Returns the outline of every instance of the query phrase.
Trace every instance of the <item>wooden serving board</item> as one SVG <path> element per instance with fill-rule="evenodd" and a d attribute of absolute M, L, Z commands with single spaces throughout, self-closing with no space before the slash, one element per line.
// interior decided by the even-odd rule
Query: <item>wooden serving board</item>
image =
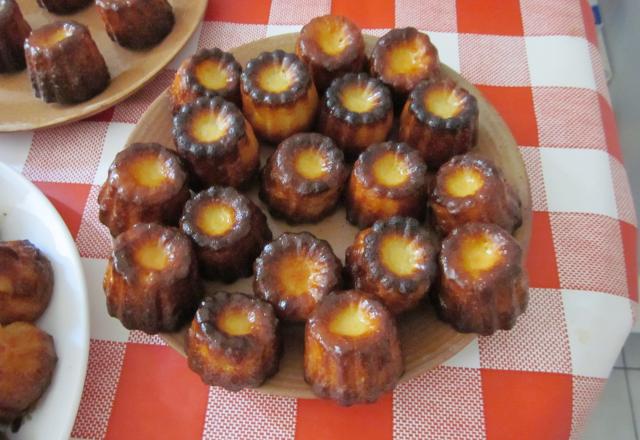
<path fill-rule="evenodd" d="M 187 42 L 201 21 L 207 5 L 207 0 L 169 0 L 174 9 L 175 25 L 171 32 L 157 45 L 145 51 L 135 51 L 124 48 L 110 40 L 96 7 L 93 3 L 76 13 L 67 15 L 54 15 L 38 6 L 36 0 L 16 0 L 24 17 L 33 30 L 46 24 L 58 21 L 74 20 L 87 26 L 105 60 L 111 75 L 111 81 L 107 89 L 90 100 L 72 105 L 48 104 L 35 97 L 26 69 L 20 72 L 0 75 L 0 132 L 12 132 L 56 126 L 85 118 L 105 110 L 124 100 L 153 79 L 175 56 Z"/>
<path fill-rule="evenodd" d="M 444 73 L 477 96 L 480 112 L 478 145 L 474 150 L 491 159 L 502 169 L 508 182 L 515 188 L 523 204 L 523 224 L 514 234 L 526 252 L 531 232 L 531 203 L 530 192 L 524 164 L 516 143 L 506 124 L 476 88 L 451 69 L 443 65 Z M 475 339 L 475 335 L 458 333 L 448 325 L 438 320 L 432 307 L 423 303 L 419 308 L 399 317 L 398 325 L 405 366 L 405 372 L 401 380 L 405 381 L 441 364 L 458 352 Z M 263 392 L 287 396 L 310 398 L 315 397 L 303 378 L 303 340 L 304 326 L 285 324 L 283 329 L 284 343 L 284 354 L 281 360 L 279 372 L 258 389 Z M 307 231 L 330 242 L 336 255 L 344 261 L 345 250 L 353 241 L 358 229 L 347 222 L 344 208 L 340 207 L 333 215 L 316 224 L 291 226 L 270 216 L 266 207 L 257 196 L 257 183 L 246 193 L 267 215 L 269 223 L 275 238 L 286 231 L 295 232 Z M 147 110 L 128 139 L 127 145 L 136 142 L 156 142 L 175 149 L 171 133 L 172 123 L 168 91 L 164 91 Z M 230 50 L 243 66 L 260 52 L 280 49 L 293 52 L 297 33 L 263 39 Z M 230 285 L 216 282 L 207 283 L 207 292 L 212 293 L 218 290 L 237 291 L 252 294 L 252 278 L 244 278 Z M 168 344 L 184 356 L 186 328 L 179 332 L 162 335 Z M 364 36 L 368 52 L 377 40 L 372 36 Z M 262 163 L 272 152 L 274 148 L 262 146 Z"/>

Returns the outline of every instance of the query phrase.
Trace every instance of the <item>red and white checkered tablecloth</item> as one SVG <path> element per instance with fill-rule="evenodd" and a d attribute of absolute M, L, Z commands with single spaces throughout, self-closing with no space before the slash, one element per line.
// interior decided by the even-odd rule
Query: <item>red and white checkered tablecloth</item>
<path fill-rule="evenodd" d="M 148 86 L 127 101 L 91 119 L 56 129 L 0 136 L 0 160 L 21 171 L 49 196 L 64 217 L 79 247 L 88 280 L 91 308 L 91 347 L 85 389 L 73 432 L 75 438 L 150 439 L 330 439 L 553 439 L 576 438 L 600 392 L 633 321 L 637 298 L 636 219 L 598 50 L 591 11 L 585 0 L 370 0 L 364 3 L 350 0 L 211 0 L 202 26 L 180 56 Z M 98 224 L 96 197 L 109 165 L 149 103 L 168 85 L 179 62 L 200 47 L 216 46 L 226 49 L 260 38 L 296 30 L 314 16 L 330 13 L 348 15 L 367 32 L 380 35 L 392 27 L 413 26 L 429 33 L 445 62 L 479 87 L 510 125 L 525 161 L 533 194 L 533 239 L 528 257 L 531 291 L 530 307 L 513 331 L 479 339 L 445 364 L 401 386 L 372 405 L 341 408 L 329 401 L 273 397 L 249 390 L 235 394 L 203 385 L 180 356 L 164 345 L 159 338 L 128 331 L 107 315 L 100 282 L 111 245 L 106 229 Z"/>

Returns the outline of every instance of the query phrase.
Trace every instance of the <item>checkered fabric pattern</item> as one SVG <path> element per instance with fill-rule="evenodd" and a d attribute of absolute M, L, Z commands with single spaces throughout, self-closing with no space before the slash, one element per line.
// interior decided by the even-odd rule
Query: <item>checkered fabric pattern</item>
<path fill-rule="evenodd" d="M 584 0 L 369 0 L 363 5 L 353 0 L 210 0 L 203 25 L 175 61 L 141 92 L 110 110 L 82 122 L 34 133 L 0 135 L 0 160 L 20 170 L 54 202 L 78 243 L 88 281 L 91 306 L 91 340 L 89 364 L 83 396 L 72 435 L 76 438 L 151 439 L 317 439 L 466 439 L 576 439 L 605 383 L 616 356 L 631 327 L 637 300 L 636 219 L 597 46 L 590 8 Z M 111 242 L 105 228 L 98 224 L 96 198 L 108 167 L 147 106 L 168 85 L 180 61 L 200 47 L 218 46 L 224 50 L 266 36 L 295 31 L 314 16 L 330 13 L 347 15 L 368 32 L 379 36 L 392 27 L 414 26 L 430 34 L 445 62 L 479 87 L 508 123 L 520 147 L 530 178 L 534 208 L 533 237 L 527 263 L 530 275 L 531 305 L 514 330 L 479 339 L 445 364 L 403 385 L 371 405 L 341 408 L 329 401 L 282 398 L 246 391 L 235 394 L 204 386 L 182 358 L 157 338 L 126 330 L 106 313 L 100 282 Z"/>

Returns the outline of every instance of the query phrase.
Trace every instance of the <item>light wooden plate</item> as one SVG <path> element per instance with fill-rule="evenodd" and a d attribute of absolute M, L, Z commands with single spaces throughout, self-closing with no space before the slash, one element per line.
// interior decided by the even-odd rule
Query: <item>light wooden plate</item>
<path fill-rule="evenodd" d="M 457 333 L 448 325 L 438 320 L 431 306 L 423 306 L 398 318 L 399 331 L 406 371 L 401 380 L 405 381 L 439 365 L 461 350 L 474 339 L 475 335 Z M 448 67 L 444 66 L 444 72 L 473 93 L 478 99 L 480 113 L 479 136 L 476 151 L 492 159 L 503 171 L 507 179 L 515 188 L 523 203 L 523 224 L 516 232 L 516 237 L 523 247 L 527 248 L 531 230 L 531 208 L 530 193 L 525 168 L 516 143 L 507 126 L 495 110 L 482 96 L 478 90 Z M 287 396 L 310 398 L 315 397 L 303 378 L 303 325 L 284 325 L 284 353 L 278 373 L 264 384 L 259 390 L 268 393 Z M 275 237 L 286 231 L 298 232 L 306 230 L 330 242 L 336 254 L 343 260 L 346 248 L 351 244 L 358 230 L 346 221 L 344 207 L 340 209 L 330 217 L 315 225 L 290 226 L 269 216 L 266 207 L 257 196 L 257 189 L 255 184 L 248 194 L 266 213 Z M 172 123 L 168 92 L 164 92 L 147 110 L 128 139 L 127 145 L 134 142 L 157 142 L 175 149 L 171 133 Z M 261 52 L 279 49 L 293 51 L 297 34 L 288 34 L 260 40 L 239 47 L 231 51 L 242 65 Z M 252 293 L 252 278 L 244 278 L 230 285 L 219 283 L 208 283 L 207 290 L 211 293 L 217 290 L 236 291 Z M 162 335 L 168 344 L 184 356 L 184 344 L 186 328 L 179 332 Z M 364 36 L 368 50 L 372 47 L 376 40 L 374 36 Z M 263 149 L 263 162 L 273 149 L 268 147 Z"/>
<path fill-rule="evenodd" d="M 202 19 L 208 0 L 169 0 L 173 7 L 176 21 L 173 30 L 158 45 L 145 51 L 133 51 L 122 47 L 110 40 L 97 10 L 93 4 L 74 14 L 66 15 L 51 14 L 38 6 L 36 0 L 17 0 L 27 22 L 35 29 L 52 22 L 63 20 L 74 20 L 87 26 L 106 62 L 111 75 L 111 82 L 106 90 L 90 100 L 73 105 L 48 104 L 35 97 L 26 70 L 11 74 L 0 74 L 0 125 L 0 132 L 11 132 L 55 126 L 85 118 L 107 109 L 124 100 L 154 78 L 156 74 L 168 64 L 186 43 Z"/>

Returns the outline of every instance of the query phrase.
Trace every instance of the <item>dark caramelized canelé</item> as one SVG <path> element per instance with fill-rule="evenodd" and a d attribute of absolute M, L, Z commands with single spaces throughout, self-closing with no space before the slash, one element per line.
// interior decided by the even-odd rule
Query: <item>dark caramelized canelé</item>
<path fill-rule="evenodd" d="M 103 282 L 109 315 L 119 319 L 126 328 L 132 330 L 141 330 L 149 334 L 175 331 L 192 317 L 202 293 L 196 256 L 189 238 L 176 228 L 162 226 L 155 224 L 140 223 L 115 238 L 113 252 L 108 263 Z"/>
<path fill-rule="evenodd" d="M 182 106 L 173 119 L 173 137 L 179 153 L 187 163 L 197 181 L 198 186 L 206 188 L 213 185 L 220 185 L 238 187 L 245 185 L 255 174 L 259 166 L 259 145 L 251 126 L 236 106 L 217 96 L 212 98 L 202 97 L 192 103 Z"/>
<path fill-rule="evenodd" d="M 158 223 L 177 226 L 184 205 L 189 198 L 188 177 L 182 162 L 176 153 L 156 143 L 134 143 L 117 154 L 109 170 L 108 176 L 100 191 L 98 198 L 100 221 L 109 228 L 112 235 L 116 236 L 138 223 Z"/>
<path fill-rule="evenodd" d="M 347 217 L 350 222 L 361 228 L 370 226 L 377 220 L 390 218 L 394 216 L 405 216 L 420 219 L 424 217 L 426 193 L 426 167 L 419 153 L 404 143 L 386 142 L 370 146 L 356 161 L 350 177 L 346 195 L 347 209 Z"/>
<path fill-rule="evenodd" d="M 436 227 L 445 234 L 464 223 L 475 222 L 495 223 L 509 232 L 513 232 L 522 222 L 521 203 L 515 191 L 506 181 L 502 173 L 491 161 L 472 154 L 467 154 L 454 157 L 441 167 L 436 175 L 436 181 L 430 197 L 429 204 Z"/>
<path fill-rule="evenodd" d="M 266 246 L 255 262 L 255 270 L 254 291 L 257 296 L 271 303 L 280 319 L 291 321 L 305 321 L 313 311 L 320 300 L 329 293 L 340 288 L 342 264 L 336 256 L 327 241 L 319 239 L 307 232 L 300 233 L 285 233 Z"/>
<path fill-rule="evenodd" d="M 519 245 L 508 232 L 496 225 L 484 223 L 468 223 L 456 229 L 443 241 L 439 258 L 440 270 L 440 284 L 438 294 L 438 301 L 441 317 L 460 332 L 472 332 L 484 335 L 489 335 L 500 329 L 505 330 L 511 329 L 515 325 L 517 317 L 526 310 L 528 299 L 528 290 L 526 274 L 522 267 L 522 251 Z"/>
<path fill-rule="evenodd" d="M 85 7 L 91 3 L 91 0 L 37 0 L 38 5 L 43 8 L 52 13 L 57 14 L 69 14 L 77 11 Z"/>
<path fill-rule="evenodd" d="M 5 423 L 9 424 L 28 413 L 34 406 L 50 384 L 57 361 L 53 339 L 50 335 L 39 329 L 33 324 L 25 322 L 15 322 L 4 327 L 0 326 L 0 424 Z"/>
<path fill-rule="evenodd" d="M 422 33 L 411 27 L 391 30 L 378 40 L 371 54 L 371 64 L 370 68 L 372 76 L 378 77 L 391 88 L 398 102 L 402 102 L 416 85 L 422 80 L 434 78 L 440 76 L 440 64 L 437 50 L 426 34 Z"/>
<path fill-rule="evenodd" d="M 47 102 L 56 102 L 62 104 L 71 104 L 88 100 L 103 91 L 109 83 L 110 77 L 106 64 L 87 28 L 83 25 L 72 21 L 66 22 L 56 22 L 34 30 L 26 40 L 24 47 L 29 76 L 36 96 Z"/>
<path fill-rule="evenodd" d="M 175 20 L 172 7 L 167 0 L 96 0 L 96 6 L 110 38 L 121 46 L 132 49 L 144 49 L 156 45 L 170 33 L 174 25 Z"/>
<path fill-rule="evenodd" d="M 266 379 L 276 373 L 279 364 L 280 344 L 278 332 L 278 321 L 270 304 L 260 299 L 240 293 L 217 292 L 212 296 L 204 299 L 197 311 L 188 332 L 186 340 L 186 350 L 189 367 L 200 376 L 203 382 L 209 385 L 223 387 L 233 392 L 244 388 L 260 386 Z"/>
<path fill-rule="evenodd" d="M 353 244 L 346 250 L 346 266 L 356 289 L 375 294 L 393 314 L 398 314 L 415 307 L 428 291 L 437 273 L 436 257 L 438 252 L 432 236 L 414 218 L 400 217 L 393 217 L 389 220 L 378 221 L 370 228 L 360 231 Z"/>
<path fill-rule="evenodd" d="M 453 156 L 467 152 L 476 143 L 478 127 L 478 108 L 476 98 L 465 89 L 456 85 L 452 80 L 422 81 L 412 92 L 404 107 L 400 119 L 399 138 L 421 152 L 425 161 L 430 169 L 436 169 Z"/>
<path fill-rule="evenodd" d="M 364 42 L 360 28 L 346 17 L 330 15 L 325 15 L 313 19 L 302 28 L 296 43 L 296 54 L 310 67 L 314 82 L 320 93 L 326 90 L 334 79 L 348 72 L 358 72 L 362 70 L 365 61 Z"/>
<path fill-rule="evenodd" d="M 403 372 L 403 361 L 395 323 L 393 317 L 380 301 L 368 294 L 356 290 L 333 292 L 322 299 L 308 320 L 305 331 L 304 366 L 304 375 L 306 382 L 310 384 L 315 394 L 321 397 L 334 399 L 341 405 L 348 406 L 353 404 L 374 402 L 385 392 L 392 390 Z"/>
<path fill-rule="evenodd" d="M 393 121 L 393 109 L 391 95 L 387 87 L 380 81 L 370 77 L 364 73 L 358 74 L 347 74 L 335 80 L 327 90 L 322 101 L 318 123 L 318 130 L 335 140 L 338 145 L 352 161 L 370 145 L 385 141 L 391 129 Z"/>
<path fill-rule="evenodd" d="M 182 105 L 191 103 L 201 97 L 207 97 L 220 96 L 240 107 L 241 103 L 239 86 L 240 82 L 241 67 L 232 55 L 217 48 L 209 49 L 203 48 L 182 63 L 175 77 L 170 89 L 170 96 L 174 114 L 179 110 Z"/>
<path fill-rule="evenodd" d="M 318 104 L 318 95 L 308 67 L 294 54 L 278 50 L 271 52 L 264 52 L 249 62 L 241 77 L 241 92 L 243 111 L 260 138 L 275 145 L 295 133 L 307 131 L 313 124 Z"/>
<path fill-rule="evenodd" d="M 17 321 L 35 321 L 43 314 L 50 301 L 54 283 L 52 266 L 46 256 L 35 246 L 30 241 L 14 241 L 0 242 L 0 325 L 5 325 Z"/>
<path fill-rule="evenodd" d="M 25 40 L 29 35 L 31 31 L 31 27 L 24 19 L 16 0 L 0 0 L 0 73 L 6 73 L 19 71 L 25 68 L 26 65 L 23 45 Z"/>
<path fill-rule="evenodd" d="M 266 243 L 272 239 L 272 234 L 267 224 L 265 215 L 253 202 L 233 188 L 214 186 L 200 193 L 186 203 L 180 227 L 196 243 L 196 251 L 203 276 L 213 279 L 220 279 L 229 283 L 240 277 L 249 276 L 252 272 L 252 264 Z"/>
<path fill-rule="evenodd" d="M 268 160 L 261 174 L 260 196 L 267 204 L 272 214 L 285 219 L 290 223 L 317 222 L 332 212 L 337 204 L 348 175 L 342 151 L 338 149 L 330 138 L 314 133 L 301 133 L 289 137 L 278 146 L 275 152 Z"/>

